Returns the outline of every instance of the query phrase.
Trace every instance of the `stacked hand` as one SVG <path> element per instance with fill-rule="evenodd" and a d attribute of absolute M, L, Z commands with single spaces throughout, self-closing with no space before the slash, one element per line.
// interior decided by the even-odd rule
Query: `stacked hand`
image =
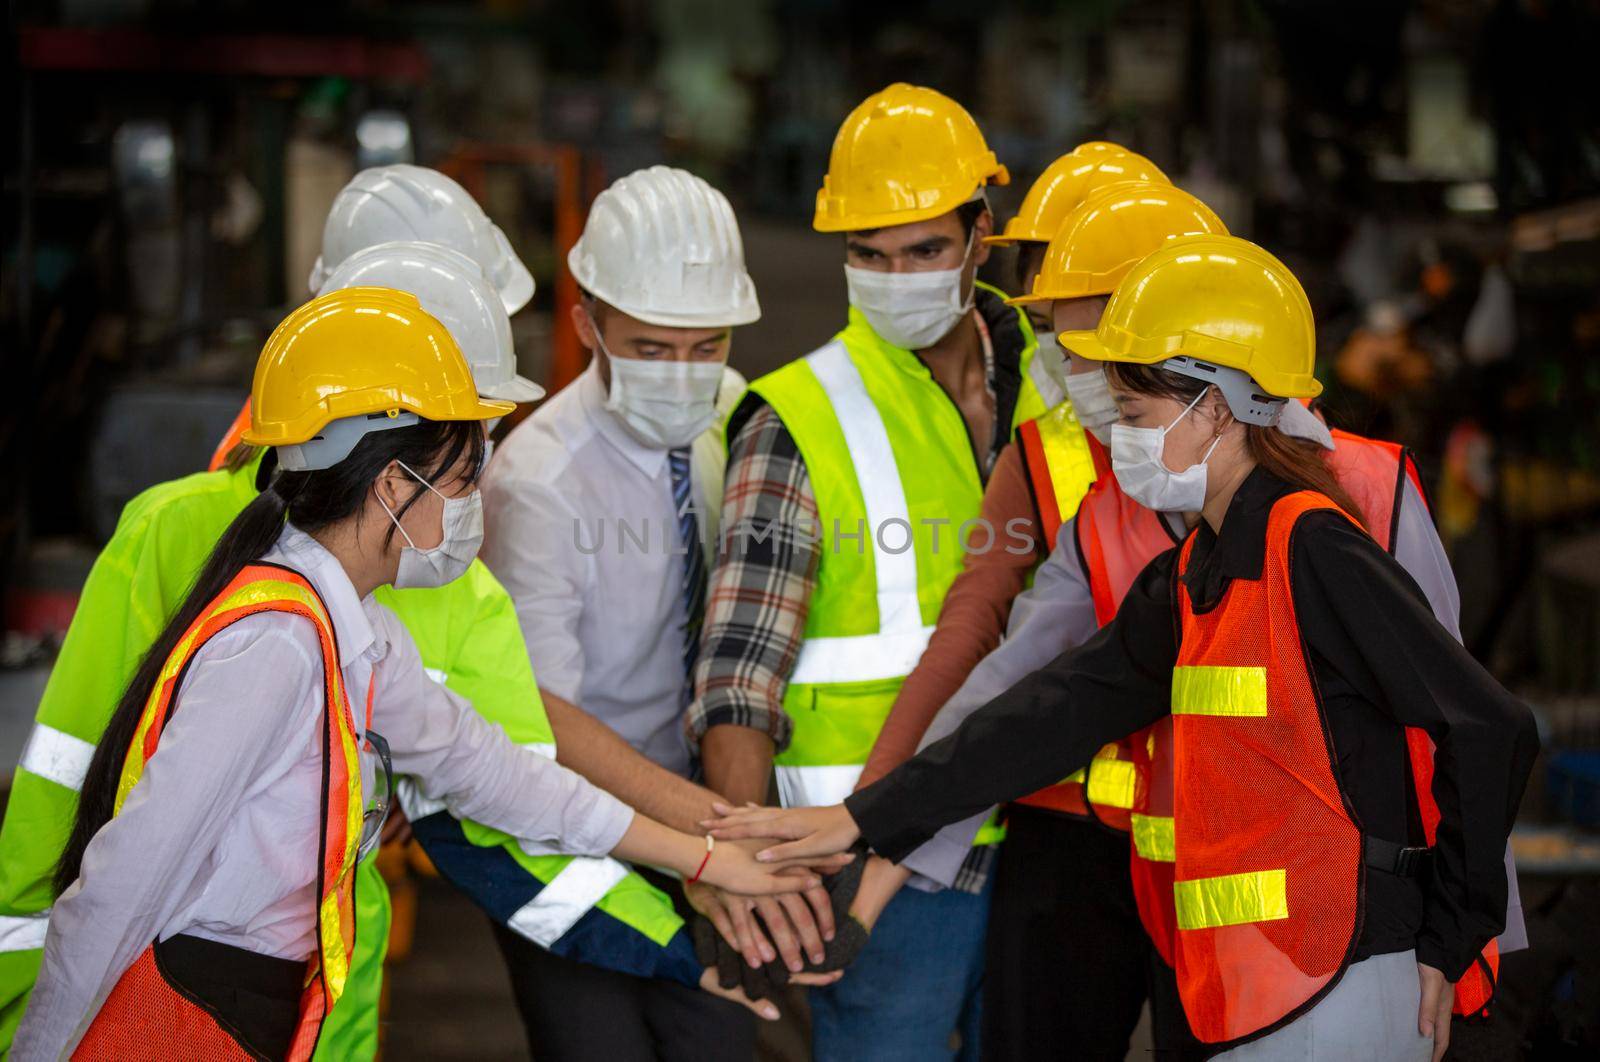
<path fill-rule="evenodd" d="M 810 864 L 850 850 L 860 837 L 860 829 L 844 805 L 787 809 L 750 806 L 735 808 L 721 804 L 713 804 L 718 817 L 701 823 L 717 840 L 776 839 L 787 842 L 764 847 L 755 855 L 758 861 L 777 865 Z"/>
<path fill-rule="evenodd" d="M 865 944 L 868 930 L 848 914 L 861 880 L 866 859 L 857 858 L 825 879 L 824 888 L 807 893 L 797 912 L 793 906 L 753 901 L 754 910 L 742 910 L 741 897 L 712 896 L 693 888 L 687 890 L 691 901 L 704 916 L 694 921 L 694 939 L 699 959 L 715 972 L 718 986 L 725 990 L 739 989 L 748 1000 L 765 1001 L 791 983 L 812 986 L 832 984 Z M 779 946 L 777 955 L 767 940 L 769 935 Z M 760 1006 L 752 1008 L 767 1016 Z"/>

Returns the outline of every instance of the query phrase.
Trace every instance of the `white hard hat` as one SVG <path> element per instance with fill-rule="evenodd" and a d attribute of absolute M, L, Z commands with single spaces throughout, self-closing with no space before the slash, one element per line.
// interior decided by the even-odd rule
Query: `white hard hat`
<path fill-rule="evenodd" d="M 397 164 L 366 169 L 356 174 L 337 196 L 325 222 L 321 253 L 311 270 L 308 285 L 313 292 L 322 290 L 328 277 L 351 255 L 373 245 L 398 241 L 426 241 L 446 246 L 474 260 L 497 293 L 507 313 L 515 313 L 528 303 L 534 293 L 534 279 L 501 232 L 460 184 L 436 170 L 413 165 Z"/>
<path fill-rule="evenodd" d="M 646 323 L 672 327 L 721 327 L 752 323 L 761 316 L 754 285 L 746 270 L 738 226 L 726 197 L 703 180 L 682 170 L 657 165 L 618 179 L 594 200 L 582 236 L 568 254 L 568 266 L 581 288 L 619 310 Z"/>
<path fill-rule="evenodd" d="M 495 290 L 472 259 L 441 244 L 412 241 L 396 241 L 371 246 L 350 256 L 324 280 L 317 294 L 350 287 L 385 287 L 413 294 L 424 309 L 446 327 L 459 346 L 470 367 L 480 396 L 519 402 L 535 401 L 546 393 L 540 386 L 518 375 L 509 319 Z"/>

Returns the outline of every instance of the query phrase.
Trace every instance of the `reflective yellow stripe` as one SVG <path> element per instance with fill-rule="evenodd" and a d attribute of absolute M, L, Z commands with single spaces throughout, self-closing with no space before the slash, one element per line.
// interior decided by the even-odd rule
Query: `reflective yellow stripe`
<path fill-rule="evenodd" d="M 1135 848 L 1140 857 L 1149 861 L 1170 863 L 1175 861 L 1174 842 L 1174 818 L 1167 816 L 1151 816 L 1134 813 L 1131 817 L 1131 831 Z"/>
<path fill-rule="evenodd" d="M 1105 756 L 1102 752 L 1091 765 L 1088 775 L 1087 796 L 1090 801 L 1100 806 L 1121 809 L 1132 809 L 1137 778 L 1135 765 L 1128 761 Z"/>
<path fill-rule="evenodd" d="M 124 763 L 114 800 L 113 815 L 119 813 L 128 795 L 141 776 L 145 766 L 144 745 L 147 733 L 159 716 L 158 707 L 162 700 L 163 692 L 188 662 L 202 627 L 213 618 L 239 608 L 288 600 L 305 606 L 322 629 L 331 629 L 331 621 L 314 592 L 300 584 L 272 579 L 259 579 L 247 583 L 198 618 L 169 655 L 148 698 Z"/>
<path fill-rule="evenodd" d="M 982 826 L 972 842 L 973 847 L 982 847 L 1000 844 L 1006 839 L 1007 827 L 1000 819 L 999 813 L 995 812 Z"/>
<path fill-rule="evenodd" d="M 1060 518 L 1064 522 L 1074 517 L 1084 496 L 1096 478 L 1093 459 L 1087 443 L 1086 436 L 1069 402 L 1062 402 L 1036 420 L 1040 441 Z"/>
<path fill-rule="evenodd" d="M 1236 717 L 1262 717 L 1267 716 L 1266 669 L 1261 667 L 1186 666 L 1173 668 L 1171 711 L 1175 715 L 1198 715 Z"/>
<path fill-rule="evenodd" d="M 338 889 L 336 888 L 322 898 L 319 908 L 319 918 L 322 949 L 322 972 L 330 994 L 335 1001 L 344 991 L 349 968 L 349 960 L 341 928 L 342 915 L 338 903 Z"/>
<path fill-rule="evenodd" d="M 1287 919 L 1286 874 L 1284 868 L 1175 882 L 1174 888 L 1178 926 L 1180 930 L 1193 930 Z"/>

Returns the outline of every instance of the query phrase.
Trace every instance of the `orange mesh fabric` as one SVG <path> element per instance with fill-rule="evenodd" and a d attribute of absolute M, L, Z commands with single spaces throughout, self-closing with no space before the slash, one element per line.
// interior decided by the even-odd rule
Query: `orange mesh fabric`
<path fill-rule="evenodd" d="M 1327 458 L 1328 464 L 1343 487 L 1361 509 L 1367 531 L 1387 551 L 1393 551 L 1394 518 L 1401 489 L 1411 465 L 1403 447 L 1398 444 L 1372 439 L 1335 429 L 1331 432 L 1337 447 Z"/>
<path fill-rule="evenodd" d="M 1097 477 L 1079 505 L 1074 527 L 1093 597 L 1097 621 L 1103 627 L 1113 619 L 1124 594 L 1149 561 L 1174 545 L 1158 515 L 1134 502 L 1120 491 L 1104 447 L 1090 434 L 1087 441 Z M 1089 807 L 1081 781 L 1063 781 L 1020 799 L 1018 803 L 1097 820 L 1125 832 L 1130 826 L 1130 808 L 1097 803 Z M 1145 736 L 1142 732 L 1101 750 L 1105 759 L 1137 763 L 1133 748 L 1143 743 Z M 1036 454 L 1028 449 L 1028 435 L 1021 435 L 1030 470 L 1045 467 L 1042 446 Z M 1036 496 L 1049 485 L 1048 474 L 1041 474 L 1043 482 L 1034 482 Z M 1046 531 L 1052 549 L 1060 520 L 1053 529 L 1046 520 Z M 1120 769 L 1114 765 L 1100 764 L 1102 779 Z M 1132 790 L 1136 801 L 1140 785 L 1136 771 Z M 1091 780 L 1096 767 L 1092 763 L 1089 769 Z"/>
<path fill-rule="evenodd" d="M 302 616 L 316 627 L 322 652 L 324 680 L 321 855 L 317 879 L 318 952 L 311 963 L 301 1006 L 301 1022 L 290 1059 L 310 1058 L 320 1031 L 321 1020 L 342 992 L 355 939 L 354 874 L 363 804 L 353 714 L 343 683 L 331 620 L 313 586 L 301 574 L 277 565 L 261 563 L 244 566 L 184 633 L 163 669 L 163 676 L 148 700 L 125 760 L 118 790 L 117 809 L 141 777 L 146 763 L 155 755 L 188 662 L 213 636 L 242 619 L 267 610 Z"/>
<path fill-rule="evenodd" d="M 1395 514 L 1403 478 L 1416 473 L 1402 447 L 1335 429 L 1337 448 L 1327 460 L 1343 486 L 1362 508 L 1370 534 L 1392 551 Z M 1173 907 L 1173 868 L 1171 862 L 1147 860 L 1134 846 L 1130 858 L 1134 890 L 1144 925 L 1162 956 L 1172 966 L 1176 929 L 1176 913 Z M 1171 817 L 1172 766 L 1170 721 L 1164 721 L 1155 728 L 1155 739 L 1142 755 L 1136 747 L 1135 761 L 1142 774 L 1134 814 L 1152 817 Z"/>
<path fill-rule="evenodd" d="M 1182 632 L 1177 668 L 1259 669 L 1265 685 L 1261 714 L 1196 713 L 1201 704 L 1174 705 L 1175 889 L 1187 894 L 1242 875 L 1280 875 L 1282 911 L 1267 917 L 1178 929 L 1176 954 L 1179 989 L 1192 1028 L 1201 1041 L 1217 1045 L 1249 1036 L 1296 1014 L 1319 997 L 1347 963 L 1358 931 L 1363 839 L 1345 809 L 1303 652 L 1291 593 L 1288 544 L 1293 526 L 1305 512 L 1334 507 L 1323 495 L 1300 491 L 1278 500 L 1269 519 L 1262 578 L 1233 580 L 1218 606 L 1202 616 L 1193 612 L 1186 593 L 1178 593 Z M 1179 570 L 1187 570 L 1193 535 L 1184 547 Z M 1179 925 L 1186 924 L 1180 896 Z"/>
<path fill-rule="evenodd" d="M 158 970 L 153 948 L 147 948 L 119 979 L 74 1052 L 73 1059 L 94 1062 L 161 1062 L 176 1059 L 215 1060 L 247 1060 L 256 1057 L 218 1023 L 212 1014 L 173 988 Z"/>
<path fill-rule="evenodd" d="M 1162 959 L 1170 967 L 1175 966 L 1176 914 L 1173 897 L 1174 863 L 1170 858 L 1147 858 L 1140 850 L 1141 836 L 1136 833 L 1130 845 L 1130 871 L 1136 903 L 1142 923 Z M 1173 818 L 1172 760 L 1173 722 L 1168 715 L 1144 732 L 1144 740 L 1131 743 L 1131 754 L 1139 776 L 1133 812 L 1148 822 L 1152 831 L 1161 830 Z"/>

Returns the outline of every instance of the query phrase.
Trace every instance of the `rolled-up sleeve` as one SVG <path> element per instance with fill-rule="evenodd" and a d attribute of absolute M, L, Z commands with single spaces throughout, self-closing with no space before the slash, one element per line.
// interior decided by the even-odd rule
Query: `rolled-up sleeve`
<path fill-rule="evenodd" d="M 779 751 L 787 746 L 793 727 L 782 703 L 799 651 L 821 554 L 817 507 L 803 459 L 794 440 L 775 412 L 758 398 L 750 395 L 734 418 L 747 417 L 735 430 L 727 467 L 716 561 L 711 573 L 699 658 L 695 671 L 695 697 L 686 715 L 686 733 L 696 744 L 712 726 L 745 726 L 768 734 Z"/>
<path fill-rule="evenodd" d="M 615 847 L 631 824 L 634 811 L 614 797 L 546 757 L 511 743 L 500 726 L 486 722 L 460 695 L 426 678 L 414 642 L 392 613 L 381 613 L 390 652 L 380 664 L 372 727 L 388 739 L 396 772 L 412 777 L 426 798 L 443 803 L 456 818 L 473 820 L 525 840 L 544 842 L 563 852 L 576 855 L 605 855 Z"/>

